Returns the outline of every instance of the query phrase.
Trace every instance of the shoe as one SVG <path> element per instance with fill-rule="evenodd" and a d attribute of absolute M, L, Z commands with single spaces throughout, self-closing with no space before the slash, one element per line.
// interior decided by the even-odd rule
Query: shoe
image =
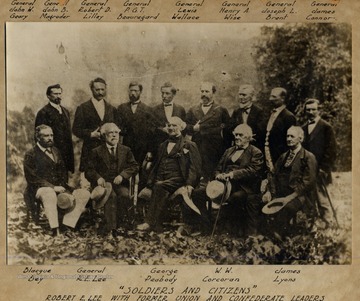
<path fill-rule="evenodd" d="M 52 236 L 55 237 L 59 236 L 60 235 L 60 231 L 59 228 L 53 228 L 52 231 Z"/>
<path fill-rule="evenodd" d="M 139 225 L 136 227 L 137 230 L 142 231 L 146 231 L 150 229 L 150 225 L 148 223 L 144 223 Z"/>

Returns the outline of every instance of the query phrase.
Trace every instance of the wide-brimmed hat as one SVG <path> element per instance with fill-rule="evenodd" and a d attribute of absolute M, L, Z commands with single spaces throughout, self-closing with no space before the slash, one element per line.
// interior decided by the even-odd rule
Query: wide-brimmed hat
<path fill-rule="evenodd" d="M 103 207 L 107 201 L 112 191 L 112 187 L 111 183 L 107 182 L 105 183 L 105 187 L 101 186 L 96 186 L 93 190 L 90 197 L 92 200 L 92 204 L 94 211 Z"/>
<path fill-rule="evenodd" d="M 57 206 L 61 209 L 65 210 L 67 212 L 71 212 L 75 207 L 76 203 L 75 199 L 73 195 L 67 192 L 62 193 L 58 194 L 57 199 Z"/>
<path fill-rule="evenodd" d="M 149 201 L 151 198 L 152 194 L 152 190 L 150 188 L 146 187 L 142 189 L 138 195 L 139 200 L 140 199 L 143 199 L 147 201 Z"/>
<path fill-rule="evenodd" d="M 286 200 L 283 198 L 276 198 L 274 199 L 268 203 L 262 208 L 262 212 L 265 214 L 269 215 L 274 214 L 278 212 L 283 208 L 287 205 L 286 204 L 291 200 Z"/>
<path fill-rule="evenodd" d="M 176 198 L 174 197 L 181 195 L 185 203 L 187 206 L 198 214 L 201 215 L 201 213 L 198 207 L 195 205 L 190 197 L 186 186 L 183 186 L 179 188 L 173 193 L 172 198 Z"/>
<path fill-rule="evenodd" d="M 224 182 L 226 183 L 217 180 L 213 180 L 208 183 L 206 187 L 206 194 L 212 201 L 212 208 L 215 209 L 219 209 L 221 201 L 225 202 L 229 197 L 231 192 L 231 182 L 229 181 Z"/>

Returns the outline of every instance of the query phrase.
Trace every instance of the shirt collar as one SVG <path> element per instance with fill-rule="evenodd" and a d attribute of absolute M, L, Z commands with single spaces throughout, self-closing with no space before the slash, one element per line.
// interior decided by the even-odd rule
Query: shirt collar
<path fill-rule="evenodd" d="M 112 150 L 110 149 L 114 147 L 114 151 L 115 150 L 117 149 L 117 145 L 115 145 L 113 146 L 106 143 L 106 145 L 109 151 Z"/>
<path fill-rule="evenodd" d="M 95 106 L 102 104 L 104 104 L 105 99 L 103 99 L 99 100 L 99 101 L 94 98 L 91 98 L 91 100 Z"/>
<path fill-rule="evenodd" d="M 49 104 L 60 112 L 61 110 L 61 106 L 58 104 L 52 103 L 54 102 L 49 101 Z"/>
<path fill-rule="evenodd" d="M 274 113 L 279 113 L 285 109 L 286 107 L 286 105 L 283 105 L 279 107 L 274 109 L 273 110 Z"/>
<path fill-rule="evenodd" d="M 139 100 L 135 102 L 130 102 L 131 105 L 136 105 L 140 104 L 141 101 Z"/>
<path fill-rule="evenodd" d="M 295 155 L 300 151 L 302 147 L 301 142 L 297 147 L 296 149 L 292 150 L 292 151 Z"/>
<path fill-rule="evenodd" d="M 316 125 L 319 121 L 321 117 L 320 116 L 316 116 L 318 117 L 315 117 L 314 121 L 313 119 L 314 123 L 312 124 Z"/>
<path fill-rule="evenodd" d="M 168 103 L 163 102 L 163 106 L 173 106 L 173 101 L 172 101 Z"/>
<path fill-rule="evenodd" d="M 211 107 L 214 103 L 214 101 L 209 102 L 211 103 L 205 104 L 201 103 L 201 106 L 204 107 Z"/>

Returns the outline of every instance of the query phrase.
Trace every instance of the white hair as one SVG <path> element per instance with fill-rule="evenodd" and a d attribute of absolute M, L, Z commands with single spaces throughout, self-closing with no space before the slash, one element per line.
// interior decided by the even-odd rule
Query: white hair
<path fill-rule="evenodd" d="M 101 135 L 104 135 L 110 131 L 114 129 L 119 131 L 119 134 L 121 130 L 119 128 L 115 123 L 106 123 L 101 126 L 100 131 Z"/>

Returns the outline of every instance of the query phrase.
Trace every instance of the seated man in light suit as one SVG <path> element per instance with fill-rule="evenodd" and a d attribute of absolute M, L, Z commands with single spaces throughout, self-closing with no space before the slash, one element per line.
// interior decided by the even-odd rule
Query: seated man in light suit
<path fill-rule="evenodd" d="M 88 201 L 90 196 L 89 192 L 83 189 L 74 190 L 67 184 L 68 178 L 68 172 L 59 150 L 53 146 L 54 142 L 53 131 L 48 125 L 38 125 L 35 129 L 36 144 L 34 148 L 27 152 L 24 159 L 24 172 L 28 184 L 27 191 L 31 196 L 39 199 L 42 203 L 51 228 L 53 231 L 54 236 L 60 234 L 59 228 L 58 209 L 58 195 L 66 192 L 73 195 L 75 199 L 75 208 L 71 211 L 64 214 L 62 224 L 71 228 L 75 228 L 76 224 Z"/>
<path fill-rule="evenodd" d="M 112 184 L 112 191 L 109 198 L 105 204 L 104 211 L 106 222 L 105 227 L 101 230 L 105 235 L 112 230 L 116 230 L 119 225 L 122 218 L 126 217 L 131 205 L 129 195 L 129 180 L 132 176 L 137 174 L 139 170 L 139 165 L 135 160 L 130 148 L 119 143 L 119 136 L 120 130 L 115 123 L 106 123 L 100 128 L 100 132 L 105 141 L 102 145 L 92 150 L 90 156 L 87 168 L 85 172 L 85 176 L 90 182 L 92 187 L 100 186 L 105 187 L 105 183 L 108 182 Z"/>

